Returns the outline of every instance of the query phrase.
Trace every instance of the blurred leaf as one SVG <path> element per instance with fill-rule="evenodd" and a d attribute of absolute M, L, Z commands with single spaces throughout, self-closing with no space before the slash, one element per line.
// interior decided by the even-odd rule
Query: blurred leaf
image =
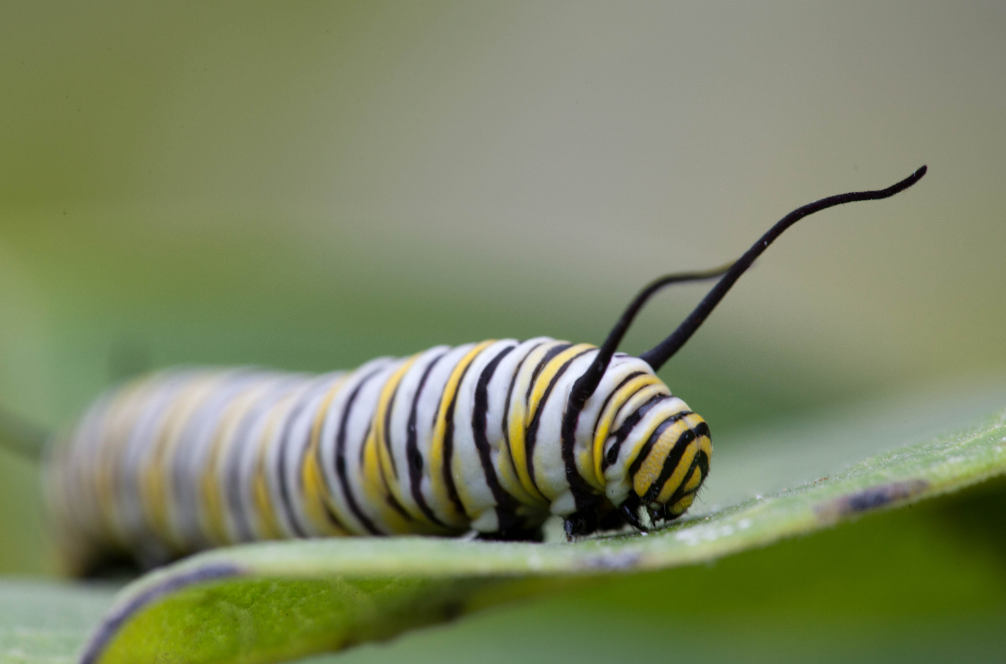
<path fill-rule="evenodd" d="M 58 567 L 54 552 L 46 546 L 45 517 L 38 466 L 19 455 L 0 449 L 0 574 L 54 574 Z"/>
<path fill-rule="evenodd" d="M 207 552 L 151 574 L 126 589 L 91 638 L 84 655 L 85 662 L 272 662 L 383 638 L 417 626 L 434 623 L 517 597 L 584 582 L 605 574 L 655 570 L 710 560 L 830 526 L 876 509 L 900 505 L 963 488 L 1006 472 L 1006 411 L 969 429 L 884 453 L 842 471 L 801 486 L 754 499 L 649 535 L 612 535 L 569 544 L 498 543 L 424 538 L 322 540 L 257 544 Z"/>
<path fill-rule="evenodd" d="M 8 580 L 2 580 L 0 584 L 0 662 L 29 664 L 38 663 L 55 664 L 74 661 L 82 643 L 93 626 L 96 618 L 111 605 L 115 591 L 111 586 L 76 585 Z"/>

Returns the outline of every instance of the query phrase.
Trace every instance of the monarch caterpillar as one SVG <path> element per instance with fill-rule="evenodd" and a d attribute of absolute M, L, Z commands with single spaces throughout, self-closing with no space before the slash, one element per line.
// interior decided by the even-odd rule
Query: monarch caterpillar
<path fill-rule="evenodd" d="M 48 499 L 62 544 L 72 558 L 86 565 L 120 552 L 150 564 L 209 547 L 262 539 L 351 535 L 433 534 L 458 535 L 469 532 L 496 539 L 534 539 L 548 516 L 562 516 L 568 537 L 629 525 L 641 531 L 679 517 L 689 508 L 708 474 L 712 450 L 709 426 L 655 375 L 688 340 L 743 273 L 779 235 L 803 217 L 843 203 L 887 198 L 915 184 L 927 171 L 925 166 L 888 189 L 834 195 L 798 208 L 780 220 L 737 261 L 713 270 L 666 275 L 650 283 L 633 299 L 600 348 L 541 337 L 526 341 L 498 340 L 453 347 L 439 346 L 406 358 L 379 358 L 351 371 L 314 376 L 249 369 L 170 369 L 138 379 L 104 394 L 50 451 L 44 467 Z M 655 347 L 635 358 L 615 351 L 636 315 L 654 294 L 671 284 L 719 277 L 715 285 L 681 325 Z"/>

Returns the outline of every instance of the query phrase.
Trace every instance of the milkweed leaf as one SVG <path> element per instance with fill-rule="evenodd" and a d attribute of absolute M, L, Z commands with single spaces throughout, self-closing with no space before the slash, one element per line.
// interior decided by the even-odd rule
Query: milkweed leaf
<path fill-rule="evenodd" d="M 849 414 L 815 418 L 816 424 L 773 427 L 774 443 L 757 434 L 735 448 L 736 435 L 721 442 L 710 487 L 688 520 L 651 534 L 613 534 L 577 542 L 503 543 L 428 538 L 342 539 L 263 543 L 206 552 L 143 576 L 117 593 L 110 587 L 13 581 L 0 582 L 0 662 L 278 662 L 380 639 L 511 600 L 625 574 L 699 563 L 818 531 L 874 511 L 893 508 L 963 488 L 1006 473 L 1006 410 L 984 418 L 973 413 L 1006 401 L 1000 388 L 976 395 L 958 395 L 958 400 L 911 398 L 903 406 L 879 405 L 872 414 L 859 407 Z M 953 433 L 931 434 L 954 424 Z M 863 451 L 887 449 L 871 457 Z M 848 465 L 857 456 L 868 460 Z"/>
<path fill-rule="evenodd" d="M 621 574 L 694 564 L 826 528 L 877 510 L 891 508 L 954 491 L 1006 472 L 1006 410 L 973 426 L 888 451 L 814 481 L 718 509 L 654 533 L 609 535 L 572 543 L 502 543 L 411 537 L 380 539 L 339 539 L 255 544 L 207 552 L 147 575 L 125 589 L 89 639 L 80 661 L 105 664 L 154 661 L 205 662 L 275 662 L 382 638 L 519 597 L 585 582 L 602 575 Z"/>

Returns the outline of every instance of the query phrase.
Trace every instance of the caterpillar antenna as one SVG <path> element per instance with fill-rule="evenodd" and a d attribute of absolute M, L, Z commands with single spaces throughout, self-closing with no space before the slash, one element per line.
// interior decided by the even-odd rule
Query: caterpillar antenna
<path fill-rule="evenodd" d="M 923 165 L 910 176 L 886 189 L 847 193 L 828 197 L 805 205 L 789 213 L 779 221 L 736 261 L 685 320 L 665 339 L 653 348 L 639 356 L 657 371 L 686 343 L 740 277 L 766 249 L 773 242 L 786 230 L 802 218 L 831 207 L 857 201 L 876 200 L 888 198 L 914 185 L 927 173 L 927 166 Z"/>
<path fill-rule="evenodd" d="M 678 283 L 711 279 L 723 275 L 732 267 L 733 262 L 710 270 L 685 272 L 666 275 L 658 278 L 642 289 L 631 302 L 611 330 L 590 367 L 575 382 L 569 396 L 572 411 L 578 412 L 596 389 L 614 354 L 636 316 L 650 298 L 665 287 Z"/>

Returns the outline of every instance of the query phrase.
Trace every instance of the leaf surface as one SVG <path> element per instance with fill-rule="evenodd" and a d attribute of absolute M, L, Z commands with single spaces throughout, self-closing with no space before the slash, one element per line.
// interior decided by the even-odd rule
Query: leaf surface
<path fill-rule="evenodd" d="M 501 543 L 413 537 L 378 539 L 363 538 L 264 543 L 209 551 L 148 575 L 126 588 L 90 640 L 82 658 L 86 662 L 274 662 L 391 636 L 405 630 L 442 621 L 503 601 L 587 582 L 602 575 L 653 570 L 703 562 L 831 526 L 875 510 L 898 506 L 962 488 L 1006 472 L 1006 410 L 969 427 L 885 452 L 807 483 L 719 508 L 707 497 L 707 512 L 656 533 L 607 535 L 574 543 Z M 863 430 L 880 432 L 890 442 L 894 432 L 861 417 L 838 419 L 817 432 L 804 432 L 795 439 L 808 449 L 824 440 L 837 445 L 843 435 L 864 438 Z M 904 423 L 905 411 L 885 416 Z M 728 499 L 728 486 L 718 491 Z M 779 454 L 793 453 L 784 445 Z M 907 418 L 917 428 L 919 419 Z"/>
<path fill-rule="evenodd" d="M 112 604 L 116 589 L 111 586 L 6 579 L 0 582 L 0 661 L 4 664 L 68 664 L 74 661 L 83 643 L 99 617 Z"/>
<path fill-rule="evenodd" d="M 414 537 L 337 539 L 253 544 L 203 553 L 142 577 L 114 596 L 111 587 L 10 582 L 0 586 L 0 650 L 4 662 L 71 662 L 75 651 L 82 662 L 278 662 L 383 638 L 517 598 L 590 583 L 601 578 L 699 563 L 817 531 L 879 509 L 895 507 L 967 487 L 1006 472 L 1006 390 L 998 386 L 955 391 L 955 399 L 933 395 L 816 416 L 807 424 L 794 423 L 718 442 L 710 484 L 688 519 L 653 534 L 611 534 L 577 542 L 501 543 Z M 1000 406 L 993 416 L 977 417 L 993 403 Z"/>

